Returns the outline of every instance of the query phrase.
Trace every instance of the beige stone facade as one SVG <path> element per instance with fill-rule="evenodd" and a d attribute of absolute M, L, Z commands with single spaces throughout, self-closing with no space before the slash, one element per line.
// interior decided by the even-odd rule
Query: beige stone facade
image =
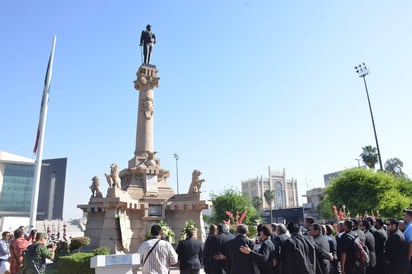
<path fill-rule="evenodd" d="M 298 207 L 298 199 L 297 184 L 297 180 L 293 178 L 289 179 L 286 178 L 286 174 L 284 168 L 283 171 L 270 171 L 270 178 L 261 176 L 241 181 L 241 192 L 252 200 L 254 196 L 262 198 L 263 205 L 263 209 L 270 209 L 270 205 L 266 201 L 264 197 L 265 191 L 270 190 L 274 191 L 275 197 L 272 207 L 273 209 Z"/>

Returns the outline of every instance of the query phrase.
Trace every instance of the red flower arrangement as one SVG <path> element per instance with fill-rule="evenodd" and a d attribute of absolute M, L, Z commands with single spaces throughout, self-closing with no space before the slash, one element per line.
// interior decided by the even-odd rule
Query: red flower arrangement
<path fill-rule="evenodd" d="M 341 209 L 340 207 L 338 212 L 337 206 L 333 205 L 333 212 L 335 216 L 336 220 L 341 221 L 345 220 L 346 219 L 350 218 L 350 211 L 346 211 L 346 206 L 344 205 L 343 204 Z"/>
<path fill-rule="evenodd" d="M 235 227 L 240 224 L 242 224 L 247 215 L 247 211 L 244 211 L 241 215 L 239 211 L 236 211 L 236 216 L 232 216 L 234 215 L 229 211 L 225 211 L 225 213 L 228 217 L 228 220 L 226 220 L 222 221 L 226 224 L 231 225 L 229 226 Z"/>
<path fill-rule="evenodd" d="M 347 219 L 350 219 L 350 212 L 348 211 L 346 211 L 346 206 L 342 204 L 342 208 L 339 208 L 339 211 L 336 205 L 334 205 L 332 206 L 333 210 L 333 213 L 337 221 L 343 221 Z M 367 209 L 364 213 L 364 215 L 358 214 L 356 216 L 357 219 L 362 220 L 363 220 L 369 217 L 372 217 L 373 220 L 376 221 L 376 218 L 373 210 L 371 210 L 371 215 L 369 215 Z M 379 210 L 376 210 L 376 214 L 378 218 L 380 218 L 380 214 Z"/>

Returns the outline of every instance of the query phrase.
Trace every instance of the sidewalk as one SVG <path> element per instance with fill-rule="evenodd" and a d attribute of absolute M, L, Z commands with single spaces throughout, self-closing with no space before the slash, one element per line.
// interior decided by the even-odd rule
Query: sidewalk
<path fill-rule="evenodd" d="M 180 274 L 179 268 L 177 267 L 172 267 L 170 271 L 170 274 Z M 199 274 L 205 274 L 204 270 L 202 269 L 201 268 Z M 139 271 L 136 273 L 140 274 L 143 272 Z"/>

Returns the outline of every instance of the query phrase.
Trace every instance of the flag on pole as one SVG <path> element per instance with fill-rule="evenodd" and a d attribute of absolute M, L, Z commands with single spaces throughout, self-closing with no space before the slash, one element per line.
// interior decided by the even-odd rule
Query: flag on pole
<path fill-rule="evenodd" d="M 39 121 L 36 139 L 35 146 L 32 153 L 35 153 L 37 158 L 35 162 L 35 170 L 31 204 L 30 213 L 30 229 L 34 229 L 36 224 L 39 190 L 41 171 L 42 164 L 43 146 L 45 129 L 47 114 L 48 97 L 49 93 L 54 55 L 55 46 L 56 42 L 56 36 L 54 36 L 53 41 L 51 53 L 49 59 L 45 80 L 42 98 Z"/>
<path fill-rule="evenodd" d="M 35 143 L 33 151 L 34 154 L 36 154 L 38 149 L 41 130 L 42 127 L 45 114 L 45 109 L 47 109 L 48 99 L 50 87 L 52 72 L 53 61 L 54 57 L 55 43 L 56 38 L 54 35 L 52 50 L 50 54 L 49 60 L 46 73 L 42 98 L 41 104 L 39 121 L 37 131 Z"/>

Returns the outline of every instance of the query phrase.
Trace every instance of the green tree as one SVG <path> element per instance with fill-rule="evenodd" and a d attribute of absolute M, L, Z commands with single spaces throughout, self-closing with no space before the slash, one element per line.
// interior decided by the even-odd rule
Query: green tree
<path fill-rule="evenodd" d="M 213 208 L 212 219 L 214 223 L 221 223 L 229 218 L 225 212 L 230 212 L 235 215 L 238 211 L 241 215 L 244 211 L 248 211 L 246 217 L 243 223 L 248 224 L 252 224 L 255 220 L 259 218 L 259 214 L 254 207 L 251 200 L 243 195 L 236 189 L 230 188 L 231 189 L 226 189 L 223 193 L 215 195 L 214 193 L 212 196 L 212 200 Z"/>
<path fill-rule="evenodd" d="M 378 157 L 377 150 L 376 148 L 369 145 L 362 148 L 362 152 L 360 155 L 360 156 L 365 164 L 366 165 L 371 169 L 375 169 L 375 166 L 378 161 Z"/>
<path fill-rule="evenodd" d="M 379 210 L 381 215 L 387 217 L 398 217 L 402 216 L 403 209 L 409 206 L 412 199 L 400 191 L 402 185 L 402 181 L 389 174 L 382 172 L 375 172 L 371 170 L 359 169 L 350 169 L 343 172 L 336 178 L 334 178 L 326 189 L 326 203 L 338 206 L 346 205 L 347 210 L 351 211 L 351 215 L 362 214 L 366 211 Z"/>
<path fill-rule="evenodd" d="M 261 197 L 256 196 L 252 198 L 252 204 L 259 214 L 260 213 L 263 211 L 263 202 Z"/>
<path fill-rule="evenodd" d="M 402 170 L 403 166 L 403 162 L 398 158 L 391 158 L 387 160 L 384 165 L 385 171 L 390 173 L 394 175 L 402 176 L 406 176 L 405 175 Z"/>
<path fill-rule="evenodd" d="M 319 216 L 323 219 L 328 220 L 333 220 L 335 216 L 334 215 L 332 209 L 333 204 L 332 203 L 329 199 L 324 199 L 318 204 L 317 208 Z"/>
<path fill-rule="evenodd" d="M 405 196 L 408 197 L 412 197 L 412 180 L 411 180 L 407 177 L 406 176 L 402 177 L 398 176 L 395 175 L 397 179 L 398 179 L 400 183 L 399 192 Z M 409 209 L 412 206 L 408 206 Z"/>
<path fill-rule="evenodd" d="M 267 204 L 270 208 L 272 208 L 272 204 L 274 200 L 275 196 L 275 195 L 274 191 L 270 190 L 266 190 L 264 193 L 264 197 Z"/>

